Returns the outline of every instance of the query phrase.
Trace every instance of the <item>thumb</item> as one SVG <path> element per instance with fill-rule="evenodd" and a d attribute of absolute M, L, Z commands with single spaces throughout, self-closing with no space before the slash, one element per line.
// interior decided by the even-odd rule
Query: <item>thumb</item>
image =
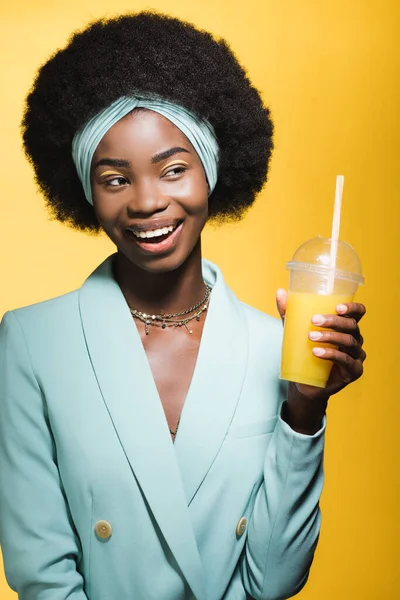
<path fill-rule="evenodd" d="M 286 311 L 287 299 L 287 293 L 284 289 L 280 288 L 279 287 L 276 293 L 276 303 L 278 311 L 282 320 L 283 322 L 284 320 Z"/>

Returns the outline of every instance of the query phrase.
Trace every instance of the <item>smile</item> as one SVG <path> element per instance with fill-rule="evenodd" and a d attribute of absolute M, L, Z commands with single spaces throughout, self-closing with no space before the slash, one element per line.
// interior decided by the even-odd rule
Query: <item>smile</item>
<path fill-rule="evenodd" d="M 136 237 L 141 239 L 152 238 L 156 238 L 167 235 L 173 232 L 177 225 L 171 226 L 145 231 L 139 231 L 132 228 L 127 229 L 132 232 Z"/>
<path fill-rule="evenodd" d="M 149 255 L 162 254 L 170 252 L 177 244 L 182 229 L 183 221 L 176 221 L 175 223 L 152 229 L 141 229 L 138 227 L 130 227 L 126 228 L 127 233 L 144 254 Z"/>

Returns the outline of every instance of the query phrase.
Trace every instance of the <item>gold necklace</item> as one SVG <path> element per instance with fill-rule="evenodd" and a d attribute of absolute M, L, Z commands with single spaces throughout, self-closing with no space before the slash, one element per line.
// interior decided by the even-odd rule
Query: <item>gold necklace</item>
<path fill-rule="evenodd" d="M 212 288 L 205 282 L 206 291 L 204 296 L 198 303 L 186 310 L 174 313 L 164 314 L 162 311 L 159 315 L 153 314 L 148 314 L 130 307 L 128 307 L 133 317 L 145 323 L 145 334 L 149 335 L 149 326 L 156 326 L 165 329 L 168 327 L 185 327 L 189 334 L 192 334 L 192 330 L 188 328 L 187 324 L 194 319 L 200 322 L 200 315 L 208 309 L 208 304 Z"/>

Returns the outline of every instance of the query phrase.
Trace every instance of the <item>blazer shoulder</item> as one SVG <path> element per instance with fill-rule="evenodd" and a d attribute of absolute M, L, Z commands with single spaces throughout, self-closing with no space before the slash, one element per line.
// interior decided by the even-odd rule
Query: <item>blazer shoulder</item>
<path fill-rule="evenodd" d="M 283 332 L 283 328 L 281 320 L 265 313 L 247 304 L 243 304 L 244 313 L 247 321 L 250 358 L 254 366 L 258 365 L 262 372 L 265 371 L 266 360 L 273 371 L 277 374 L 279 373 Z"/>
<path fill-rule="evenodd" d="M 261 336 L 267 335 L 271 336 L 272 335 L 282 337 L 282 323 L 280 318 L 274 317 L 243 302 L 241 302 L 242 307 L 244 310 L 249 327 L 252 332 L 256 332 L 258 331 Z"/>
<path fill-rule="evenodd" d="M 53 298 L 36 303 L 8 311 L 3 315 L 3 321 L 8 313 L 13 313 L 21 325 L 29 327 L 30 324 L 34 324 L 36 329 L 41 325 L 59 320 L 63 320 L 75 310 L 78 306 L 78 294 L 79 290 L 75 290 Z"/>

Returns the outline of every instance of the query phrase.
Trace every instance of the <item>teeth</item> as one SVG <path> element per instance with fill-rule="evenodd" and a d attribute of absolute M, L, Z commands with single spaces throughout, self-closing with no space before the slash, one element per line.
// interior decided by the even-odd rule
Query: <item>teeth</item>
<path fill-rule="evenodd" d="M 175 227 L 171 225 L 172 226 L 164 227 L 159 229 L 148 231 L 136 231 L 132 229 L 130 229 L 134 234 L 136 237 L 141 239 L 157 237 L 168 234 L 169 233 L 173 231 Z"/>

